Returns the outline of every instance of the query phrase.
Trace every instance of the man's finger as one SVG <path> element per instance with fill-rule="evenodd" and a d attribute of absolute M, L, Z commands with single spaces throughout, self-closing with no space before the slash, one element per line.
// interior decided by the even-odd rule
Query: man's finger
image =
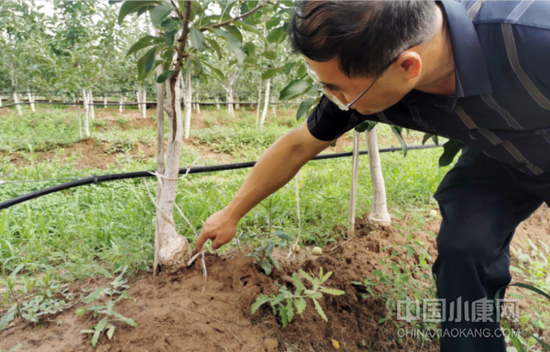
<path fill-rule="evenodd" d="M 196 241 L 195 248 L 197 251 L 201 251 L 204 244 L 209 237 L 206 236 L 201 233 L 197 239 Z"/>

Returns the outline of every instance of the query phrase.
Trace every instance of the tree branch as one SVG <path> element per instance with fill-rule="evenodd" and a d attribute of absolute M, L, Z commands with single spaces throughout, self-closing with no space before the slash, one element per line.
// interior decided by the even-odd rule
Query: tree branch
<path fill-rule="evenodd" d="M 221 27 L 228 25 L 234 22 L 235 21 L 250 15 L 251 14 L 255 12 L 269 3 L 272 3 L 268 0 L 266 0 L 257 6 L 253 9 L 241 15 L 226 21 L 222 22 L 212 25 L 198 28 L 198 30 L 202 32 L 207 30 L 210 29 Z"/>

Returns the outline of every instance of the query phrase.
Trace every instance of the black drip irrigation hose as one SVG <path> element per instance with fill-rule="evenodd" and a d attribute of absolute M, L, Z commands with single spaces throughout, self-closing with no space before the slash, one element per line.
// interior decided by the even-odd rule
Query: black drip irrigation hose
<path fill-rule="evenodd" d="M 103 182 L 127 179 L 147 177 L 155 177 L 155 171 L 142 171 L 136 172 L 95 176 L 73 181 L 50 187 L 29 193 L 0 203 L 0 210 L 9 208 L 11 206 L 49 194 L 76 187 L 92 184 L 97 184 Z M 256 161 L 228 164 L 223 164 L 207 166 L 200 166 L 188 168 L 179 168 L 179 174 L 192 174 L 250 168 L 256 164 Z M 352 156 L 352 152 L 337 153 L 318 155 L 310 160 L 319 160 L 339 158 Z M 428 144 L 430 145 L 419 145 L 409 146 L 408 150 L 430 149 L 440 147 L 440 145 Z M 403 148 L 395 147 L 378 149 L 380 153 L 401 151 Z M 368 154 L 368 150 L 363 150 L 358 153 L 362 155 Z"/>

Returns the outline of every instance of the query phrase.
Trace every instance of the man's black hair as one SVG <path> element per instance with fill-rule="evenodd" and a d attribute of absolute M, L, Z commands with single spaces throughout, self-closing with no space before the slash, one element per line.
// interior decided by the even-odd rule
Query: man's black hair
<path fill-rule="evenodd" d="M 339 0 L 334 1 L 298 1 L 289 29 L 290 40 L 294 51 L 299 52 L 314 61 L 325 62 L 338 57 L 340 70 L 349 77 L 372 77 L 379 74 L 403 51 L 431 38 L 435 34 L 436 6 L 434 1 L 421 1 L 417 0 L 401 1 L 354 1 Z"/>

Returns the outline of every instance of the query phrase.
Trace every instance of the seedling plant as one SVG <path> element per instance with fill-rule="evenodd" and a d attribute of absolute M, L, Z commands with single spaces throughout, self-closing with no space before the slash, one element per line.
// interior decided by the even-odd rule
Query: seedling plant
<path fill-rule="evenodd" d="M 127 281 L 123 277 L 128 267 L 124 267 L 120 275 L 113 280 L 107 288 L 99 288 L 86 297 L 82 301 L 85 305 L 97 300 L 101 300 L 106 296 L 112 297 L 116 295 L 120 295 L 116 300 L 111 299 L 106 301 L 104 305 L 96 304 L 89 308 L 81 307 L 76 310 L 76 315 L 83 315 L 93 311 L 93 318 L 97 319 L 100 314 L 104 317 L 100 320 L 89 329 L 82 330 L 81 333 L 92 335 L 92 346 L 95 347 L 100 336 L 105 332 L 108 338 L 111 339 L 117 327 L 116 322 L 123 322 L 133 327 L 137 327 L 137 323 L 133 319 L 125 317 L 114 310 L 115 304 L 121 300 L 131 298 L 125 290 L 130 287 L 126 285 Z"/>
<path fill-rule="evenodd" d="M 310 275 L 302 270 L 299 270 L 300 275 L 306 279 L 311 284 L 312 288 L 308 290 L 295 272 L 292 276 L 295 288 L 294 292 L 289 291 L 286 286 L 280 284 L 279 293 L 276 295 L 270 295 L 260 294 L 257 298 L 256 302 L 252 305 L 252 315 L 258 310 L 258 308 L 267 303 L 271 305 L 274 315 L 279 314 L 281 318 L 284 329 L 293 319 L 296 311 L 303 318 L 302 314 L 306 307 L 307 303 L 306 298 L 312 300 L 316 310 L 323 320 L 328 321 L 327 317 L 318 301 L 323 297 L 323 293 L 334 295 L 342 295 L 346 292 L 340 290 L 323 287 L 322 284 L 328 280 L 332 274 L 332 272 L 323 275 L 323 270 L 321 266 L 320 272 L 318 277 Z"/>

